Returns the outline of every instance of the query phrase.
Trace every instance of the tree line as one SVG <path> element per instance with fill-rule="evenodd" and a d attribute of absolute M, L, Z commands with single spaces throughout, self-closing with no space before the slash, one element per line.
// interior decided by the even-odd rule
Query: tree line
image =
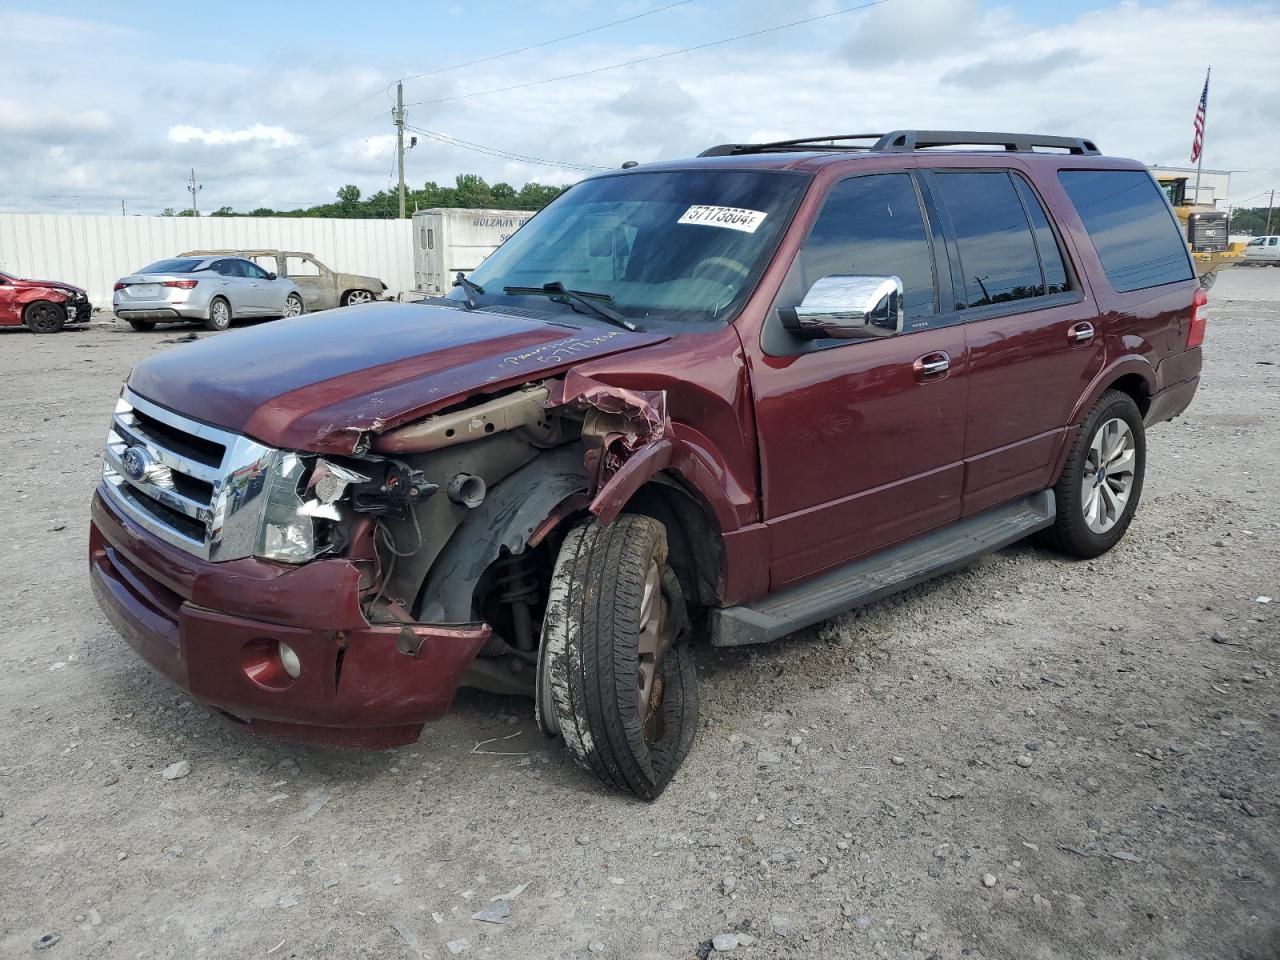
<path fill-rule="evenodd" d="M 1267 222 L 1270 218 L 1270 233 L 1280 233 L 1280 204 L 1269 213 L 1267 206 L 1249 208 L 1237 208 L 1231 211 L 1229 227 L 1231 234 L 1249 234 L 1255 236 L 1268 234 Z"/>
<path fill-rule="evenodd" d="M 446 208 L 511 209 L 537 211 L 568 188 L 529 182 L 518 188 L 503 182 L 488 184 L 483 177 L 473 174 L 459 174 L 453 186 L 442 186 L 433 181 L 426 182 L 421 189 L 406 188 L 406 214 L 416 209 Z M 394 190 L 380 190 L 366 198 L 356 185 L 346 185 L 338 190 L 335 201 L 300 209 L 278 210 L 264 206 L 239 213 L 227 205 L 212 211 L 209 216 L 300 217 L 366 219 L 395 219 L 398 213 L 398 192 Z M 164 208 L 162 216 L 193 216 L 191 209 Z"/>

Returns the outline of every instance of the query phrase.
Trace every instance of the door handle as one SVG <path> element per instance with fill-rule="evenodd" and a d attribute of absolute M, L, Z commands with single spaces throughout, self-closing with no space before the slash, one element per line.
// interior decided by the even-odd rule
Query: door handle
<path fill-rule="evenodd" d="M 950 368 L 950 357 L 945 351 L 937 351 L 917 358 L 913 365 L 913 371 L 917 380 L 924 381 L 939 379 L 945 376 Z"/>
<path fill-rule="evenodd" d="M 1092 324 L 1088 322 L 1081 322 L 1072 326 L 1068 334 L 1069 340 L 1072 344 L 1086 344 L 1092 341 L 1095 335 L 1095 330 Z"/>

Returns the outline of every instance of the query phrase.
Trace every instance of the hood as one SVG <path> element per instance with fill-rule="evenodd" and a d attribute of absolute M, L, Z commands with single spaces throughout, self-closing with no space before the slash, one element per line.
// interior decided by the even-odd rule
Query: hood
<path fill-rule="evenodd" d="M 148 399 L 190 417 L 245 434 L 274 447 L 321 453 L 350 453 L 363 432 L 380 433 L 472 396 L 539 379 L 589 359 L 664 341 L 666 336 L 570 323 L 552 319 L 415 304 L 374 303 L 273 322 L 204 339 L 148 358 L 135 367 L 129 378 L 130 389 Z"/>
<path fill-rule="evenodd" d="M 13 278 L 10 282 L 12 286 L 20 288 L 50 288 L 60 290 L 73 295 L 86 293 L 85 289 L 64 282 L 17 278 Z"/>

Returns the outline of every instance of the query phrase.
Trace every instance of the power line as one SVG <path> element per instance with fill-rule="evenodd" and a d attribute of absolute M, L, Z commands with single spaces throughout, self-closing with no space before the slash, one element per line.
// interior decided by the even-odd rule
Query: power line
<path fill-rule="evenodd" d="M 489 146 L 468 141 L 445 134 L 410 125 L 406 128 L 440 143 L 496 157 L 540 165 L 591 172 L 604 170 L 608 167 L 577 162 L 559 161 L 528 155 L 524 155 Z"/>
<path fill-rule="evenodd" d="M 450 65 L 422 73 L 400 78 L 402 81 L 427 77 L 496 60 L 563 42 L 689 4 L 693 0 L 681 0 L 650 10 L 595 26 L 496 54 Z M 382 93 L 388 93 L 394 80 L 357 101 L 297 131 L 298 135 L 305 133 L 351 111 L 375 98 Z M 374 121 L 371 120 L 345 133 L 352 132 Z M 219 179 L 239 174 L 228 174 L 215 178 L 206 177 L 205 179 Z M 324 145 L 332 140 L 312 146 L 309 150 Z"/>
<path fill-rule="evenodd" d="M 741 34 L 646 57 L 638 58 L 577 72 L 500 87 L 411 102 L 408 106 L 444 103 L 499 93 L 507 92 L 569 79 L 576 79 L 630 66 L 653 62 L 682 54 L 699 51 L 799 26 L 817 22 L 882 5 L 890 0 L 872 0 L 870 2 Z"/>
<path fill-rule="evenodd" d="M 258 166 L 230 173 L 204 177 L 205 181 L 214 180 L 222 180 L 251 174 L 286 161 L 296 158 L 335 141 L 383 119 L 381 110 L 377 115 L 366 120 L 355 126 L 324 140 L 320 141 L 294 153 L 285 155 Z"/>
<path fill-rule="evenodd" d="M 573 39 L 619 25 L 637 20 L 678 7 L 688 5 L 693 0 L 680 0 L 675 2 L 637 14 L 585 29 L 569 34 L 504 52 L 459 63 L 418 74 L 399 78 L 404 81 L 433 76 L 445 72 L 489 62 L 509 56 L 552 45 L 565 40 Z"/>

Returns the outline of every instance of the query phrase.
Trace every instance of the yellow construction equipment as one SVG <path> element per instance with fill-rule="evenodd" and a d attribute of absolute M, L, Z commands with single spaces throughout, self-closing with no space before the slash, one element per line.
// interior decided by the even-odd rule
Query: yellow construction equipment
<path fill-rule="evenodd" d="M 1245 243 L 1231 243 L 1229 236 L 1229 218 L 1227 213 L 1205 204 L 1189 203 L 1187 199 L 1188 175 L 1154 170 L 1153 174 L 1166 194 L 1183 229 L 1198 275 L 1206 288 L 1211 286 L 1220 267 L 1236 262 L 1242 255 Z"/>

